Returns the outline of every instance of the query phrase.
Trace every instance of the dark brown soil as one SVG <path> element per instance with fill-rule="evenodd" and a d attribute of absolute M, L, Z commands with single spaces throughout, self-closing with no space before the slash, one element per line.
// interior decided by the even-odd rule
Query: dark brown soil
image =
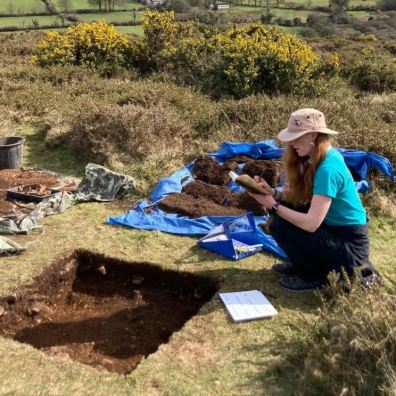
<path fill-rule="evenodd" d="M 281 169 L 281 164 L 279 161 L 267 160 L 256 160 L 254 161 L 250 161 L 246 163 L 243 169 L 243 173 L 247 174 L 252 177 L 259 176 L 263 178 L 271 187 L 275 187 L 279 182 L 280 173 Z"/>
<path fill-rule="evenodd" d="M 225 165 L 219 165 L 213 157 L 207 156 L 201 156 L 195 161 L 194 166 L 192 172 L 196 179 L 203 181 L 210 184 L 219 185 L 223 186 L 229 183 L 231 179 L 228 173 L 231 170 L 235 169 L 237 164 L 236 163 Z"/>
<path fill-rule="evenodd" d="M 36 184 L 41 186 L 46 189 L 59 186 L 60 182 L 59 178 L 49 173 L 19 169 L 5 169 L 0 171 L 0 217 L 8 216 L 14 214 L 23 213 L 28 214 L 34 207 L 34 205 L 6 200 L 7 194 L 5 189 L 18 186 Z M 72 188 L 69 185 L 68 188 Z"/>
<path fill-rule="evenodd" d="M 181 190 L 186 194 L 190 195 L 195 198 L 201 197 L 220 205 L 224 205 L 232 199 L 232 193 L 227 187 L 223 186 L 214 185 L 198 180 L 190 183 Z"/>
<path fill-rule="evenodd" d="M 187 273 L 170 271 L 145 263 L 132 263 L 108 258 L 85 251 L 78 251 L 68 257 L 64 258 L 46 269 L 43 274 L 34 279 L 34 283 L 19 289 L 18 294 L 0 298 L 0 335 L 29 344 L 49 354 L 66 357 L 97 368 L 120 373 L 129 373 L 138 365 L 142 358 L 156 351 L 160 344 L 167 342 L 172 333 L 180 329 L 188 319 L 195 315 L 203 304 L 211 299 L 218 288 L 218 281 Z"/>
<path fill-rule="evenodd" d="M 181 194 L 177 193 L 169 195 L 159 203 L 159 207 L 166 212 L 176 213 L 193 218 L 204 216 L 236 216 L 250 211 L 257 215 L 265 215 L 267 211 L 246 193 L 232 193 L 225 185 L 230 182 L 230 178 L 228 174 L 229 170 L 235 170 L 239 163 L 245 163 L 244 172 L 253 177 L 257 175 L 263 178 L 272 186 L 276 186 L 279 182 L 281 167 L 281 161 L 265 160 L 255 160 L 247 156 L 238 156 L 229 160 L 220 166 L 211 156 L 205 156 L 197 158 L 192 172 L 196 180 L 183 187 Z"/>
<path fill-rule="evenodd" d="M 205 198 L 200 197 L 196 198 L 190 195 L 183 193 L 176 193 L 168 196 L 159 202 L 159 207 L 163 210 L 172 213 L 176 213 L 194 218 L 205 216 L 239 216 L 247 211 L 230 206 L 223 206 L 215 203 Z"/>

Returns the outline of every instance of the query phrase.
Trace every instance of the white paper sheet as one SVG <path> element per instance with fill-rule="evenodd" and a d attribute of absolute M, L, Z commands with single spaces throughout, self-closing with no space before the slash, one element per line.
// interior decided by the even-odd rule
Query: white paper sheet
<path fill-rule="evenodd" d="M 275 316 L 279 313 L 266 298 L 260 290 L 252 290 L 250 291 L 224 293 L 219 293 L 219 296 L 225 305 L 233 320 L 236 321 L 242 321 L 258 319 Z"/>

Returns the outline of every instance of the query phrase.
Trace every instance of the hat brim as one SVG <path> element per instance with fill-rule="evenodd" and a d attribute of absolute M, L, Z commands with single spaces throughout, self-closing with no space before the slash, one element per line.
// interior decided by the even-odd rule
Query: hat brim
<path fill-rule="evenodd" d="M 336 135 L 339 133 L 335 131 L 328 128 L 323 128 L 316 130 L 309 130 L 298 132 L 290 132 L 287 128 L 285 129 L 284 129 L 278 133 L 278 138 L 280 141 L 287 142 L 292 141 L 308 133 L 320 133 L 332 135 Z"/>

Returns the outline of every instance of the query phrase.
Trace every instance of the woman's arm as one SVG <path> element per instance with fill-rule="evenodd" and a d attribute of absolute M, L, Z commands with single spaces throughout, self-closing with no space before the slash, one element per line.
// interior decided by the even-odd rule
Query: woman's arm
<path fill-rule="evenodd" d="M 314 195 L 312 199 L 310 207 L 307 213 L 302 213 L 288 208 L 282 205 L 278 206 L 277 214 L 281 217 L 298 227 L 309 232 L 315 232 L 322 223 L 330 207 L 333 198 L 322 195 Z M 267 196 L 259 194 L 250 194 L 261 204 L 270 210 L 276 202 L 272 196 Z"/>

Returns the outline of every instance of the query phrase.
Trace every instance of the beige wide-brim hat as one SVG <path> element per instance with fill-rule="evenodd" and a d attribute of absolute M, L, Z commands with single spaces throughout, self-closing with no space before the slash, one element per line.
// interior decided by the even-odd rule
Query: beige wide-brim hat
<path fill-rule="evenodd" d="M 314 132 L 327 134 L 334 135 L 339 133 L 328 128 L 327 127 L 324 115 L 323 113 L 317 110 L 309 108 L 305 109 L 300 109 L 292 113 L 289 119 L 287 128 L 283 129 L 278 135 L 278 138 L 280 141 L 287 142 L 294 140 L 308 133 Z"/>

